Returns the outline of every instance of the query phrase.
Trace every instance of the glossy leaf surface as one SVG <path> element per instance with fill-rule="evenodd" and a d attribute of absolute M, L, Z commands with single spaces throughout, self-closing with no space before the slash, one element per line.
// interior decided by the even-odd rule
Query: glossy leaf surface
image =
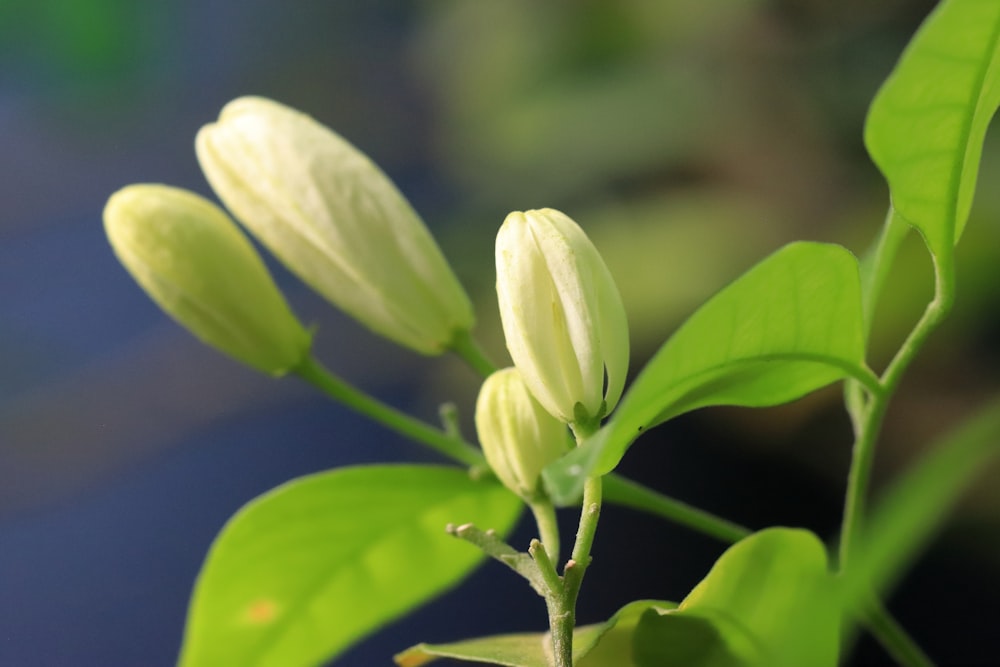
<path fill-rule="evenodd" d="M 743 626 L 732 621 L 723 613 L 710 613 L 700 616 L 695 613 L 681 613 L 664 615 L 648 612 L 640 619 L 633 636 L 633 654 L 636 667 L 745 667 L 751 663 L 752 658 L 739 657 L 739 649 L 730 645 L 742 643 L 744 651 L 752 656 L 756 655 L 750 636 Z M 725 626 L 725 633 L 719 630 Z"/>
<path fill-rule="evenodd" d="M 897 65 L 873 101 L 866 124 L 865 141 L 868 151 L 888 182 L 893 205 L 907 221 L 921 231 L 934 255 L 949 252 L 962 233 L 973 197 L 985 133 L 1000 101 L 1000 4 L 994 0 L 946 0 L 940 3 L 908 45 Z"/>
<path fill-rule="evenodd" d="M 251 502 L 229 521 L 214 544 L 198 580 L 192 602 L 180 664 L 184 667 L 216 667 L 220 665 L 312 667 L 331 657 L 367 633 L 459 582 L 483 557 L 479 550 L 444 533 L 445 524 L 470 522 L 506 534 L 520 514 L 520 501 L 497 483 L 472 481 L 464 471 L 445 467 L 395 465 L 345 468 L 297 479 Z"/>
<path fill-rule="evenodd" d="M 870 377 L 864 365 L 864 341 L 859 273 L 856 258 L 841 246 L 801 242 L 779 249 L 709 300 L 678 329 L 641 372 L 606 425 L 586 443 L 549 467 L 545 473 L 550 492 L 559 502 L 568 502 L 578 495 L 587 474 L 605 474 L 614 468 L 634 439 L 646 429 L 682 413 L 709 405 L 770 406 L 785 403 L 847 376 Z"/>
<path fill-rule="evenodd" d="M 655 617 L 647 612 L 638 625 L 634 640 L 637 667 L 680 667 L 685 664 L 709 667 L 836 667 L 839 648 L 839 606 L 833 589 L 834 579 L 828 571 L 826 549 L 815 535 L 805 530 L 774 528 L 758 532 L 728 549 L 676 610 Z"/>
<path fill-rule="evenodd" d="M 473 639 L 446 644 L 419 644 L 394 657 L 399 667 L 420 667 L 442 658 L 515 667 L 549 667 L 551 653 L 547 633 L 522 633 Z M 579 627 L 574 632 L 574 661 L 577 667 L 631 667 L 633 663 L 631 653 L 632 634 L 642 614 L 650 609 L 665 610 L 674 608 L 676 604 L 662 601 L 636 601 L 625 606 L 606 622 Z"/>

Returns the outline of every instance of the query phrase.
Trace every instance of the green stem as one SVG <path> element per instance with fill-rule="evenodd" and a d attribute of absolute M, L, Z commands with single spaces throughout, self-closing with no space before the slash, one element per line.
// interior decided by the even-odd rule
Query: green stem
<path fill-rule="evenodd" d="M 446 532 L 477 547 L 487 555 L 502 563 L 526 579 L 535 591 L 542 596 L 547 596 L 550 586 L 544 577 L 548 576 L 538 567 L 537 562 L 531 555 L 519 552 L 505 542 L 492 530 L 482 531 L 472 524 L 464 524 L 459 527 L 449 523 L 446 527 Z"/>
<path fill-rule="evenodd" d="M 484 466 L 484 459 L 478 450 L 463 440 L 451 423 L 454 417 L 443 419 L 448 428 L 444 431 L 434 428 L 371 397 L 332 374 L 313 358 L 308 358 L 295 372 L 332 399 L 458 462 L 475 467 Z M 727 542 L 735 542 L 750 533 L 748 529 L 664 495 L 614 474 L 607 475 L 607 498 L 609 502 L 651 513 Z M 600 479 L 595 479 L 596 487 L 589 482 L 585 487 L 584 506 L 572 563 L 567 563 L 562 589 L 554 596 L 547 596 L 551 626 L 560 638 L 561 650 L 572 659 L 572 634 L 575 624 L 575 603 L 587 564 L 599 512 L 601 491 Z M 891 619 L 874 616 L 868 621 L 869 629 L 893 655 L 917 655 L 920 651 Z M 479 373 L 487 376 L 494 368 L 470 338 L 467 343 L 454 349 Z M 554 517 L 550 528 L 543 528 L 547 521 L 535 514 L 547 553 L 549 544 L 559 545 Z M 515 556 L 504 554 L 501 560 L 514 567 Z M 913 667 L 922 667 L 923 662 L 912 661 L 904 663 Z M 517 561 L 515 568 L 528 573 L 524 565 Z M 533 585 L 538 591 L 541 582 L 534 579 Z M 597 509 L 588 513 L 587 507 Z"/>
<path fill-rule="evenodd" d="M 864 624 L 868 631 L 873 635 L 886 651 L 898 664 L 910 667 L 933 667 L 934 663 L 913 640 L 891 615 L 880 602 L 874 601 L 865 611 L 862 618 Z"/>
<path fill-rule="evenodd" d="M 891 204 L 878 237 L 860 261 L 861 279 L 864 335 L 866 343 L 870 338 L 876 307 L 899 250 L 912 228 L 899 215 Z M 851 378 L 846 380 L 844 385 L 845 405 L 850 416 L 856 440 L 863 429 L 864 413 L 867 407 L 868 397 L 862 384 L 857 379 Z"/>
<path fill-rule="evenodd" d="M 949 312 L 954 298 L 954 276 L 951 253 L 935 259 L 935 296 L 888 366 L 880 379 L 881 392 L 872 394 L 869 401 L 861 410 L 861 414 L 852 416 L 858 428 L 848 480 L 840 538 L 839 559 L 839 568 L 842 572 L 848 567 L 851 555 L 862 529 L 866 497 L 874 461 L 875 447 L 888 406 L 889 400 L 898 386 L 903 374 L 927 339 Z"/>
<path fill-rule="evenodd" d="M 585 482 L 581 515 L 575 542 L 571 557 L 572 567 L 567 562 L 566 575 L 568 589 L 575 586 L 574 597 L 579 588 L 586 570 L 591 561 L 590 552 L 594 540 L 602 502 L 602 479 L 599 475 L 590 478 Z"/>
<path fill-rule="evenodd" d="M 666 496 L 626 478 L 612 473 L 605 476 L 604 496 L 607 501 L 618 505 L 647 512 L 715 538 L 726 543 L 734 543 L 753 533 L 750 529 L 670 497 Z"/>
<path fill-rule="evenodd" d="M 590 554 L 599 518 L 602 501 L 602 480 L 599 475 L 587 479 L 584 486 L 581 514 L 571 557 L 565 566 L 560 589 L 552 591 L 546 598 L 555 667 L 573 667 L 572 639 L 575 626 L 575 607 L 584 576 L 591 560 Z M 578 444 L 594 433 L 598 425 L 594 423 L 575 423 L 571 425 Z"/>
<path fill-rule="evenodd" d="M 543 595 L 548 602 L 553 593 L 561 590 L 562 586 L 562 582 L 556 571 L 555 566 L 550 559 L 547 550 L 540 540 L 534 539 L 529 545 L 528 554 L 533 560 L 536 567 L 545 586 L 545 591 Z"/>
<path fill-rule="evenodd" d="M 566 563 L 560 589 L 550 591 L 550 595 L 546 597 L 555 667 L 572 667 L 573 663 L 572 638 L 575 627 L 575 607 L 584 576 L 591 560 L 590 552 L 593 542 L 600 513 L 602 489 L 601 477 L 590 477 L 584 485 L 583 502 L 579 525 L 571 559 Z"/>
<path fill-rule="evenodd" d="M 477 373 L 485 378 L 492 374 L 497 368 L 489 358 L 478 343 L 471 335 L 469 331 L 462 331 L 456 335 L 451 345 L 451 350 L 461 358 Z"/>
<path fill-rule="evenodd" d="M 560 537 L 555 510 L 551 501 L 545 499 L 533 501 L 528 504 L 534 516 L 539 531 L 541 542 L 545 549 L 548 557 L 554 563 L 558 563 L 560 554 Z"/>
<path fill-rule="evenodd" d="M 483 465 L 484 459 L 479 451 L 461 439 L 452 436 L 375 399 L 352 386 L 330 372 L 312 357 L 309 357 L 294 371 L 303 379 L 316 387 L 331 398 L 405 436 L 428 446 L 449 458 L 471 466 Z"/>
<path fill-rule="evenodd" d="M 573 653 L 572 640 L 575 623 L 575 611 L 573 607 L 567 605 L 566 596 L 559 592 L 546 598 L 546 602 L 549 619 L 550 632 L 554 662 L 554 667 L 573 667 Z"/>
<path fill-rule="evenodd" d="M 838 557 L 840 571 L 846 568 L 859 540 L 864 517 L 864 506 L 873 466 L 876 444 L 889 401 L 906 369 L 926 339 L 948 311 L 954 294 L 952 257 L 950 252 L 944 257 L 934 256 L 935 282 L 935 297 L 879 380 L 880 391 L 872 392 L 853 379 L 845 382 L 845 403 L 855 435 L 855 444 L 848 479 Z M 878 239 L 861 262 L 864 331 L 866 341 L 870 336 L 877 304 L 898 251 L 912 229 L 891 205 Z M 895 660 L 909 667 L 925 667 L 932 664 L 920 648 L 879 602 L 873 601 L 861 620 L 872 635 Z"/>
<path fill-rule="evenodd" d="M 890 206 L 880 234 L 873 247 L 865 255 L 860 265 L 862 284 L 863 318 L 866 341 L 871 331 L 876 307 L 896 256 L 903 242 L 907 238 L 912 227 L 901 218 L 894 208 Z"/>
<path fill-rule="evenodd" d="M 450 414 L 444 415 L 445 430 L 439 430 L 381 403 L 334 376 L 312 358 L 296 370 L 301 377 L 318 388 L 330 398 L 396 431 L 432 448 L 457 462 L 477 467 L 485 466 L 485 460 L 475 447 L 461 439 L 453 424 L 454 416 Z M 729 522 L 612 473 L 607 478 L 608 502 L 648 512 L 726 541 L 734 542 L 741 538 L 745 529 Z M 542 534 L 543 543 L 548 544 L 550 539 Z"/>
<path fill-rule="evenodd" d="M 936 294 L 883 373 L 879 382 L 882 391 L 869 393 L 866 401 L 860 389 L 851 382 L 845 390 L 846 403 L 855 431 L 855 444 L 847 483 L 838 557 L 838 568 L 842 573 L 849 567 L 863 530 L 866 500 L 873 467 L 876 445 L 890 400 L 907 369 L 927 339 L 943 320 L 953 305 L 955 288 L 954 281 L 953 252 L 933 256 Z M 880 603 L 874 602 L 866 611 L 863 620 L 867 628 L 893 658 L 907 667 L 925 667 L 932 664 L 928 657 Z M 866 280 L 865 324 L 867 333 L 870 329 L 875 305 L 890 265 L 906 234 L 905 223 L 890 209 L 890 215 L 865 276 Z"/>

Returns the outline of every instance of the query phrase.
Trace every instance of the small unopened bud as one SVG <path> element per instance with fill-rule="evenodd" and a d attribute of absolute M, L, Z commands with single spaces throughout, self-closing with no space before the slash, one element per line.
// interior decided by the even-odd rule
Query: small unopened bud
<path fill-rule="evenodd" d="M 490 375 L 482 385 L 476 404 L 475 421 L 480 443 L 488 463 L 504 485 L 528 501 L 537 496 L 540 473 L 544 467 L 568 451 L 571 445 L 567 426 L 547 412 L 531 395 L 516 368 L 506 368 Z"/>
<path fill-rule="evenodd" d="M 205 343 L 265 373 L 278 377 L 301 363 L 309 353 L 311 337 L 290 310 L 256 251 L 234 222 L 220 208 L 194 193 L 164 185 L 138 184 L 125 187 L 110 197 L 103 214 L 106 233 L 116 256 L 150 297 L 167 313 Z"/>
<path fill-rule="evenodd" d="M 507 346 L 514 363 L 534 397 L 551 413 L 567 423 L 593 423 L 611 411 L 621 396 L 628 368 L 629 345 L 626 315 L 620 296 L 610 273 L 595 247 L 579 226 L 564 213 L 550 209 L 511 213 L 500 228 L 496 242 L 497 289 L 500 313 Z"/>
<path fill-rule="evenodd" d="M 449 349 L 455 340 L 474 326 L 473 310 L 467 296 L 422 220 L 385 174 L 371 160 L 344 139 L 306 115 L 270 100 L 246 96 L 226 104 L 217 122 L 202 127 L 196 139 L 197 156 L 206 177 L 224 204 L 287 268 L 324 297 L 375 332 L 423 354 L 439 354 Z"/>

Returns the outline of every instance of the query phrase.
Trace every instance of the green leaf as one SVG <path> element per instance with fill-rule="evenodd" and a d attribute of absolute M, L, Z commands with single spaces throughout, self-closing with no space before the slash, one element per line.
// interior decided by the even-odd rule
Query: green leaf
<path fill-rule="evenodd" d="M 467 662 L 484 663 L 509 667 L 549 667 L 550 662 L 547 656 L 550 652 L 544 645 L 547 637 L 546 633 L 519 633 L 466 640 L 447 644 L 421 644 L 414 646 L 395 656 L 395 661 L 399 667 L 420 667 L 442 658 L 448 658 Z"/>
<path fill-rule="evenodd" d="M 441 658 L 445 658 L 513 667 L 548 667 L 551 663 L 551 651 L 548 641 L 548 633 L 521 633 L 473 639 L 446 644 L 419 644 L 395 656 L 398 667 L 420 667 Z M 643 612 L 654 609 L 663 611 L 677 607 L 672 602 L 644 600 L 628 603 L 606 622 L 575 628 L 573 644 L 575 664 L 579 667 L 631 667 L 631 636 Z"/>
<path fill-rule="evenodd" d="M 750 664 L 752 659 L 744 658 L 741 654 L 757 656 L 756 649 L 746 629 L 723 614 L 710 610 L 701 617 L 696 612 L 661 615 L 650 610 L 645 613 L 638 624 L 633 637 L 633 653 L 636 667 L 745 667 Z M 735 648 L 730 644 L 741 644 L 741 648 Z M 720 631 L 725 626 L 726 632 Z"/>
<path fill-rule="evenodd" d="M 974 192 L 985 133 L 1000 100 L 1000 4 L 994 0 L 945 0 L 938 5 L 911 41 L 874 100 L 866 122 L 865 143 L 872 158 L 888 182 L 893 206 L 908 222 L 920 230 L 934 256 L 950 253 L 964 229 Z"/>
<path fill-rule="evenodd" d="M 446 524 L 471 522 L 506 534 L 520 515 L 521 502 L 497 483 L 473 481 L 464 471 L 447 467 L 395 465 L 345 468 L 297 479 L 249 503 L 230 520 L 214 543 L 198 580 L 190 609 L 180 665 L 184 667 L 235 665 L 246 667 L 312 667 L 333 656 L 364 635 L 456 584 L 484 558 L 480 551 L 444 533 Z"/>
<path fill-rule="evenodd" d="M 826 549 L 815 535 L 805 529 L 771 528 L 756 533 L 729 548 L 675 611 L 668 611 L 656 617 L 647 612 L 638 625 L 634 638 L 636 667 L 823 667 L 836 665 L 839 651 L 840 607 L 833 588 L 835 579 L 828 571 Z"/>
<path fill-rule="evenodd" d="M 940 441 L 909 470 L 900 477 L 878 502 L 863 532 L 857 554 L 852 557 L 843 582 L 844 608 L 849 611 L 857 611 L 865 604 L 870 594 L 886 590 L 926 543 L 966 488 L 978 475 L 987 470 L 991 459 L 1000 455 L 1000 400 L 994 400 L 973 419 Z"/>
<path fill-rule="evenodd" d="M 636 379 L 608 423 L 583 445 L 548 467 L 545 474 L 549 492 L 560 504 L 576 499 L 587 475 L 611 472 L 636 437 L 646 429 L 685 412 L 709 405 L 769 406 L 787 402 L 850 375 L 870 384 L 875 379 L 864 364 L 864 340 L 858 263 L 852 254 L 840 246 L 802 242 L 790 244 L 768 257 L 716 295 L 691 316 L 661 348 Z"/>
<path fill-rule="evenodd" d="M 635 667 L 633 651 L 633 636 L 640 619 L 647 613 L 661 613 L 677 608 L 676 603 L 661 601 L 635 601 L 623 607 L 607 622 L 583 628 L 593 633 L 593 643 L 588 647 L 583 641 L 585 650 L 578 659 L 577 667 Z M 578 640 L 574 634 L 575 643 Z"/>

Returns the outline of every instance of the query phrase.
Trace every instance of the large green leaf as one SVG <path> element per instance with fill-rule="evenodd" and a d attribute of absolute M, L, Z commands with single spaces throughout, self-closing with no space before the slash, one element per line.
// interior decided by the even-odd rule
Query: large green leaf
<path fill-rule="evenodd" d="M 971 206 L 986 129 L 1000 102 L 1000 3 L 995 0 L 943 0 L 908 45 L 895 68 L 873 101 L 865 127 L 865 141 L 870 154 L 888 182 L 894 208 L 923 234 L 931 251 L 937 256 L 949 252 L 962 233 Z"/>
<path fill-rule="evenodd" d="M 213 545 L 198 580 L 191 605 L 180 663 L 182 667 L 233 665 L 244 667 L 313 667 L 341 651 L 362 636 L 457 583 L 484 557 L 477 549 L 446 534 L 445 524 L 470 522 L 505 534 L 520 514 L 521 502 L 497 483 L 473 481 L 463 470 L 441 467 L 396 465 L 346 468 L 297 479 L 251 502 L 231 519 Z"/>
<path fill-rule="evenodd" d="M 638 667 L 835 667 L 839 650 L 840 606 L 834 590 L 834 578 L 828 571 L 826 550 L 818 538 L 807 530 L 772 528 L 756 533 L 729 548 L 676 610 L 656 615 L 646 611 L 634 634 L 634 650 Z"/>
<path fill-rule="evenodd" d="M 448 658 L 470 662 L 495 664 L 507 667 L 548 667 L 551 663 L 551 651 L 547 633 L 521 633 L 479 638 L 444 644 L 419 644 L 397 655 L 394 660 L 401 667 L 420 667 L 441 658 Z M 677 607 L 673 602 L 644 600 L 628 603 L 606 622 L 575 628 L 573 640 L 574 663 L 579 667 L 632 667 L 631 646 L 632 634 L 641 616 L 648 610 L 665 611 Z"/>
<path fill-rule="evenodd" d="M 641 372 L 606 425 L 586 443 L 550 466 L 545 473 L 550 492 L 558 502 L 568 502 L 578 495 L 587 474 L 604 474 L 613 469 L 635 438 L 646 429 L 679 414 L 707 405 L 769 406 L 787 402 L 850 375 L 867 382 L 874 379 L 864 364 L 864 341 L 859 273 L 856 257 L 840 246 L 802 242 L 790 244 L 771 255 L 708 301 L 679 328 Z"/>

